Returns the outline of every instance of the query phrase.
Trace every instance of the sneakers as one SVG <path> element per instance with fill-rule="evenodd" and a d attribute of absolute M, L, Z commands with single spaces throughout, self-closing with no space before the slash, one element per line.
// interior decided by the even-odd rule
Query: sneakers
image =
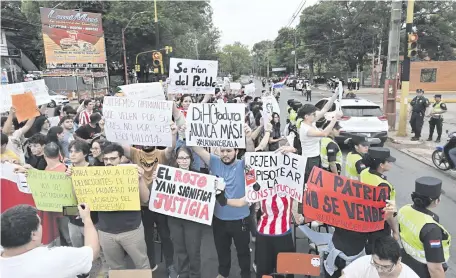
<path fill-rule="evenodd" d="M 169 278 L 178 278 L 178 274 L 173 265 L 172 265 L 168 267 L 168 270 L 167 268 Z"/>

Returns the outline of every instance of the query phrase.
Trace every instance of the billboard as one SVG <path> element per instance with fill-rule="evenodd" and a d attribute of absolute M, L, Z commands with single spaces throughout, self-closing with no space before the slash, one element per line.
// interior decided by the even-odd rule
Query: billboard
<path fill-rule="evenodd" d="M 270 71 L 275 72 L 280 72 L 288 70 L 285 68 L 287 67 L 281 67 L 279 68 L 272 68 L 272 70 Z"/>
<path fill-rule="evenodd" d="M 92 13 L 69 10 L 64 10 L 48 8 L 40 8 L 43 38 L 47 68 L 104 68 L 106 62 L 105 45 L 101 14 Z"/>

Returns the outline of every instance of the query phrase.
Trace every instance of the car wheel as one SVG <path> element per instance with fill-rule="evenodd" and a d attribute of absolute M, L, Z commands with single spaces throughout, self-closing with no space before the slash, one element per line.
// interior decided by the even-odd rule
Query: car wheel
<path fill-rule="evenodd" d="M 52 108 L 56 107 L 56 104 L 54 100 L 52 100 L 48 105 L 48 107 Z"/>

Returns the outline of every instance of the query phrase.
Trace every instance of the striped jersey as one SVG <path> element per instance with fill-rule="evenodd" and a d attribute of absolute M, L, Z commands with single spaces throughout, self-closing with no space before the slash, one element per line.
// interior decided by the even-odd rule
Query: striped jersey
<path fill-rule="evenodd" d="M 258 232 L 265 235 L 276 236 L 282 235 L 290 230 L 290 217 L 291 213 L 292 199 L 287 195 L 280 197 L 277 193 L 271 197 L 267 199 L 260 201 L 262 214 L 258 224 Z"/>

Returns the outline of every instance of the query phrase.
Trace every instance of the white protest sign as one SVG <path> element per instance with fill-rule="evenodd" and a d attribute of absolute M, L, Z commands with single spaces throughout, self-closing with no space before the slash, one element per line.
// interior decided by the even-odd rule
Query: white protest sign
<path fill-rule="evenodd" d="M 235 148 L 245 148 L 245 134 L 244 130 L 245 108 L 245 104 L 229 103 L 192 103 L 187 111 L 186 124 L 186 146 L 214 147 Z"/>
<path fill-rule="evenodd" d="M 49 122 L 51 127 L 56 126 L 58 125 L 60 121 L 60 117 L 59 116 L 55 116 L 53 117 L 49 117 L 47 118 Z"/>
<path fill-rule="evenodd" d="M 244 93 L 247 95 L 254 95 L 255 93 L 256 87 L 255 89 L 255 85 L 256 84 L 253 83 L 245 85 Z"/>
<path fill-rule="evenodd" d="M 43 79 L 39 80 L 11 84 L 1 85 L 0 102 L 1 107 L 0 112 L 5 112 L 10 110 L 12 103 L 11 95 L 22 94 L 28 92 L 32 92 L 36 100 L 36 104 L 39 105 L 50 103 L 51 99 L 48 93 L 48 90 Z"/>
<path fill-rule="evenodd" d="M 1 163 L 0 169 L 0 173 L 1 179 L 5 179 L 10 181 L 16 183 L 18 190 L 23 193 L 30 194 L 31 194 L 31 192 L 27 183 L 26 176 L 22 173 L 18 173 L 14 172 L 15 165 L 11 163 L 7 162 L 3 163 Z"/>
<path fill-rule="evenodd" d="M 280 116 L 280 108 L 277 101 L 275 97 L 270 95 L 271 96 L 266 96 L 262 97 L 263 107 L 265 108 L 265 112 L 270 115 L 272 115 L 274 112 L 279 114 Z"/>
<path fill-rule="evenodd" d="M 157 179 L 152 185 L 149 206 L 149 210 L 162 214 L 208 225 L 212 224 L 214 209 L 216 198 L 216 188 L 218 180 L 215 176 L 184 170 L 159 164 L 156 171 L 157 175 Z"/>
<path fill-rule="evenodd" d="M 141 99 L 148 99 L 161 100 L 165 100 L 164 89 L 160 82 L 154 82 L 150 83 L 138 83 L 120 86 L 119 87 L 122 91 L 126 97 Z"/>
<path fill-rule="evenodd" d="M 112 142 L 127 143 L 132 145 L 153 146 L 172 146 L 172 137 L 170 125 L 172 121 L 172 109 L 173 105 L 172 101 L 160 101 L 141 99 L 134 99 L 123 97 L 104 97 L 103 113 L 105 121 L 105 131 L 107 139 Z"/>
<path fill-rule="evenodd" d="M 215 92 L 216 82 L 218 70 L 218 61 L 206 60 L 194 60 L 184 59 L 170 58 L 170 66 L 169 75 L 170 83 L 168 87 L 168 93 L 173 94 L 214 94 Z"/>
<path fill-rule="evenodd" d="M 241 83 L 230 83 L 229 85 L 231 90 L 236 91 L 240 91 L 242 86 Z"/>
<path fill-rule="evenodd" d="M 341 101 L 343 94 L 343 88 L 342 81 L 339 81 L 338 86 L 338 97 L 339 101 Z"/>
<path fill-rule="evenodd" d="M 246 201 L 251 202 L 257 202 L 268 198 L 276 194 L 280 196 L 287 195 L 299 202 L 302 202 L 303 189 L 304 183 L 304 174 L 306 163 L 306 157 L 293 154 L 285 154 L 273 152 L 261 152 L 253 153 L 249 152 L 245 154 L 246 172 L 245 177 L 246 189 Z"/>

